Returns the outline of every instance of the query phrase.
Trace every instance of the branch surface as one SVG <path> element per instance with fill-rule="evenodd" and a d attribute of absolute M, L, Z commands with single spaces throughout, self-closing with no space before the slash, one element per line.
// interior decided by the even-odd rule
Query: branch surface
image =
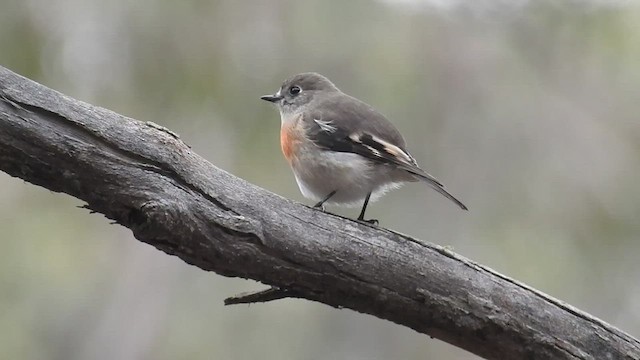
<path fill-rule="evenodd" d="M 275 195 L 217 168 L 195 153 L 172 132 L 152 123 L 136 121 L 108 110 L 75 100 L 0 67 L 0 170 L 53 191 L 66 193 L 86 202 L 88 209 L 98 212 L 131 230 L 136 238 L 202 269 L 226 276 L 254 279 L 274 287 L 263 292 L 227 299 L 228 303 L 267 301 L 285 297 L 305 298 L 339 308 L 347 308 L 401 324 L 489 359 L 640 359 L 640 342 L 602 321 L 571 306 L 441 247 L 391 231 L 318 211 Z"/>

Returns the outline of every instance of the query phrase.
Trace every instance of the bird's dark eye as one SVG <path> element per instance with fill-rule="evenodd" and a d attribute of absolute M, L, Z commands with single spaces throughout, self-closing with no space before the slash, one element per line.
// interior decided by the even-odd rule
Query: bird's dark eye
<path fill-rule="evenodd" d="M 292 95 L 296 95 L 300 93 L 302 91 L 300 87 L 298 86 L 292 86 L 289 90 L 289 94 Z"/>

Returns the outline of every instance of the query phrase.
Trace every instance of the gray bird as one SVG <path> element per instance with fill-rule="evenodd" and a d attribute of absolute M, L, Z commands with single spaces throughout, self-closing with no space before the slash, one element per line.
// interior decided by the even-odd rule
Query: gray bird
<path fill-rule="evenodd" d="M 377 224 L 377 220 L 365 220 L 364 216 L 369 201 L 374 201 L 391 189 L 395 189 L 407 182 L 422 181 L 458 205 L 462 209 L 467 210 L 466 206 L 447 191 L 442 183 L 421 169 L 406 149 L 405 140 L 391 122 L 371 106 L 342 92 L 328 78 L 316 73 L 302 73 L 287 79 L 275 94 L 260 97 L 277 105 L 281 118 L 281 149 L 291 167 L 300 190 L 304 196 L 318 202 L 313 206 L 324 209 L 325 203 L 346 206 L 357 206 L 363 204 L 358 220 Z"/>

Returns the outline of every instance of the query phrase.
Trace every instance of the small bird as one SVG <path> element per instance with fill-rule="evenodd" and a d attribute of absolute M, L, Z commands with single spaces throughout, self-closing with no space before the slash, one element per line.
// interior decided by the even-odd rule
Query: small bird
<path fill-rule="evenodd" d="M 422 181 L 458 205 L 462 209 L 467 210 L 466 206 L 447 191 L 442 183 L 421 169 L 406 149 L 405 140 L 388 119 L 369 105 L 342 92 L 329 79 L 319 74 L 310 72 L 296 75 L 284 81 L 276 94 L 262 96 L 261 99 L 276 104 L 281 116 L 281 150 L 291 167 L 300 190 L 304 196 L 317 202 L 314 207 L 324 209 L 324 205 L 357 206 L 363 204 L 358 220 L 376 224 L 377 220 L 364 220 L 365 212 L 370 200 L 374 201 L 387 192 L 408 182 Z"/>

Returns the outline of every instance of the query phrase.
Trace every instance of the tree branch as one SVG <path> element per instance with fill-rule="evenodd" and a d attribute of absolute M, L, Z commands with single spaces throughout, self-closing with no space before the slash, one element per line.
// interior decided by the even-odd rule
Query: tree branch
<path fill-rule="evenodd" d="M 259 291 L 240 294 L 236 296 L 230 297 L 224 300 L 225 305 L 241 304 L 245 304 L 265 302 L 277 300 L 285 298 L 291 298 L 302 297 L 293 292 L 286 289 L 281 289 L 277 287 L 271 287 L 267 289 Z"/>
<path fill-rule="evenodd" d="M 11 175 L 54 191 L 67 193 L 86 202 L 87 207 L 132 230 L 136 238 L 202 269 L 233 277 L 251 278 L 276 287 L 250 296 L 228 299 L 227 303 L 263 301 L 292 296 L 320 302 L 334 307 L 351 309 L 395 322 L 490 359 L 640 359 L 640 342 L 605 323 L 562 302 L 436 245 L 419 241 L 398 233 L 318 211 L 279 197 L 220 170 L 196 154 L 173 133 L 154 124 L 136 121 L 107 110 L 75 100 L 15 74 L 0 67 L 0 169 Z"/>

